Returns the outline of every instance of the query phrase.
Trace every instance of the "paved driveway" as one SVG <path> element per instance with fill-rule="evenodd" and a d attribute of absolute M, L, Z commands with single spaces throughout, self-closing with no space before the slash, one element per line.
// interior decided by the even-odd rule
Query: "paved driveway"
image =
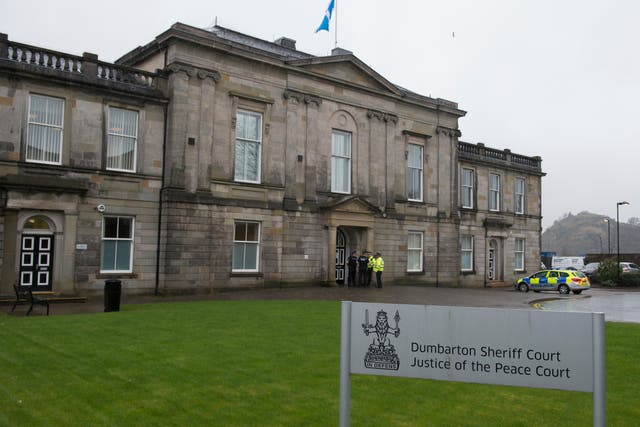
<path fill-rule="evenodd" d="M 617 290 L 598 289 L 596 288 L 585 292 L 584 298 L 577 298 L 567 297 L 540 302 L 537 306 L 544 310 L 561 311 L 601 312 L 605 313 L 605 321 L 625 322 L 640 323 L 640 292 L 634 289 L 625 291 Z"/>
<path fill-rule="evenodd" d="M 579 296 L 575 295 L 562 296 L 555 292 L 527 293 L 519 292 L 510 287 L 504 288 L 443 288 L 412 286 L 388 286 L 381 289 L 367 288 L 315 287 L 302 287 L 250 290 L 236 290 L 216 291 L 210 294 L 202 295 L 158 296 L 135 296 L 123 295 L 121 304 L 161 303 L 181 301 L 228 300 L 316 300 L 393 303 L 428 305 L 510 308 L 521 309 L 536 309 L 564 311 L 604 311 L 606 320 L 640 322 L 640 292 L 621 292 L 616 290 L 594 289 L 585 292 Z M 104 302 L 102 297 L 89 297 L 88 303 L 76 304 L 51 304 L 51 315 L 90 313 L 98 313 L 104 311 Z M 24 316 L 27 306 L 21 306 L 15 309 L 15 315 Z M 42 307 L 35 307 L 32 315 L 43 315 Z M 9 313 L 11 306 L 1 306 L 0 310 Z"/>

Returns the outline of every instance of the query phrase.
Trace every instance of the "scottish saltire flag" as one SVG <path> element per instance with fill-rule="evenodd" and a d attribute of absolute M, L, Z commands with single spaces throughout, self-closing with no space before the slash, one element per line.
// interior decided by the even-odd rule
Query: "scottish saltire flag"
<path fill-rule="evenodd" d="M 331 19 L 334 6 L 335 0 L 331 0 L 329 4 L 325 13 L 325 15 L 321 23 L 317 29 L 315 31 L 316 33 L 321 30 L 329 31 L 329 23 Z"/>

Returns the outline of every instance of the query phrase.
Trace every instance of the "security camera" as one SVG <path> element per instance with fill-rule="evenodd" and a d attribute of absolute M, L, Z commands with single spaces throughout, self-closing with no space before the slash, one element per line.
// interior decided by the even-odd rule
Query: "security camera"
<path fill-rule="evenodd" d="M 99 204 L 96 208 L 98 212 L 102 213 L 106 211 L 106 206 L 103 204 Z"/>

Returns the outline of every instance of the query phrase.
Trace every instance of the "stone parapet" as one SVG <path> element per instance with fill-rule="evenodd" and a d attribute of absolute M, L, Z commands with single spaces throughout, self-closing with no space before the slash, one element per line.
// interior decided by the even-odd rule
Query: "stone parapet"
<path fill-rule="evenodd" d="M 99 61 L 97 55 L 90 53 L 84 53 L 82 57 L 20 43 L 9 41 L 7 35 L 0 33 L 0 70 L 28 73 L 32 75 L 75 82 L 81 84 L 87 84 L 101 86 L 109 89 L 129 92 L 142 95 L 160 97 L 156 85 L 157 74 L 130 67 Z"/>

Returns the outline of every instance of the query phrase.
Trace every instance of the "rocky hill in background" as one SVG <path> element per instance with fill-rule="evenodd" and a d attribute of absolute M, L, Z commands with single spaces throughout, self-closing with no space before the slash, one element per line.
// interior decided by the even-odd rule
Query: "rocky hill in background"
<path fill-rule="evenodd" d="M 574 215 L 570 213 L 555 221 L 553 225 L 542 233 L 542 252 L 554 252 L 559 256 L 577 256 L 589 253 L 608 253 L 609 249 L 607 227 L 610 226 L 611 254 L 617 253 L 616 224 L 615 219 L 602 215 L 591 213 L 585 211 Z M 640 224 L 637 218 L 631 218 L 629 223 L 620 223 L 620 253 L 640 253 Z M 606 218 L 610 221 L 609 225 L 605 222 Z"/>

